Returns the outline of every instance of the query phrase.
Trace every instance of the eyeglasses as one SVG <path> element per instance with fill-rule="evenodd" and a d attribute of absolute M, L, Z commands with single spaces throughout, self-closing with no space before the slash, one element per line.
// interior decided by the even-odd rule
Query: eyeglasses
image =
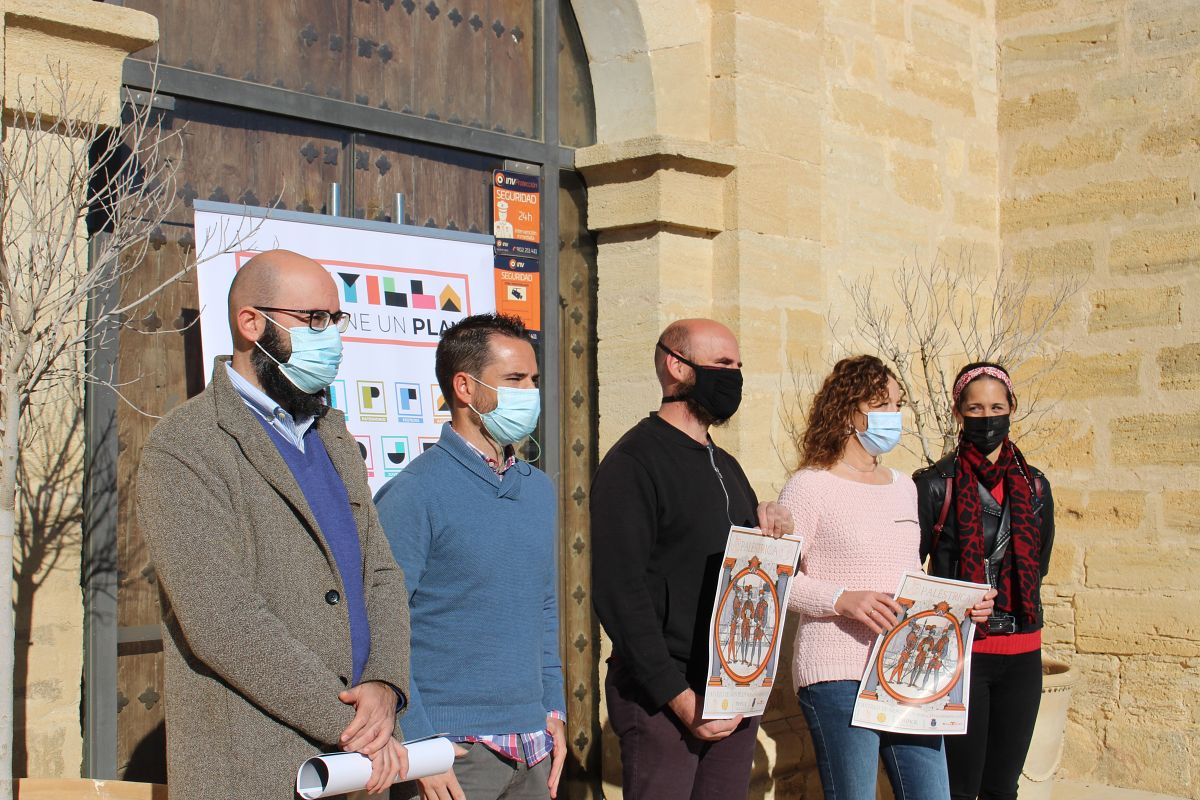
<path fill-rule="evenodd" d="M 260 311 L 268 311 L 288 313 L 300 317 L 307 318 L 308 327 L 315 332 L 321 332 L 328 328 L 331 323 L 342 333 L 346 332 L 349 326 L 350 314 L 346 312 L 340 311 L 331 313 L 322 309 L 307 310 L 260 306 L 254 306 Z"/>

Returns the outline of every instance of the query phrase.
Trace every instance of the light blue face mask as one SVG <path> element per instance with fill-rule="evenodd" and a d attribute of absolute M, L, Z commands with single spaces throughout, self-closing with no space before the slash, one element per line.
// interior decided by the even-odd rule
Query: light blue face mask
<path fill-rule="evenodd" d="M 871 412 L 866 414 L 868 424 L 866 431 L 855 431 L 858 440 L 867 453 L 873 457 L 877 457 L 890 451 L 896 447 L 900 440 L 902 432 L 902 412 Z"/>
<path fill-rule="evenodd" d="M 478 383 L 497 392 L 497 407 L 491 411 L 482 414 L 471 405 L 471 409 L 480 416 L 486 430 L 496 442 L 502 445 L 513 445 L 527 438 L 536 428 L 540 413 L 540 391 L 535 388 L 493 387 L 471 376 Z"/>
<path fill-rule="evenodd" d="M 324 391 L 336 377 L 342 358 L 343 347 L 340 333 L 335 325 L 329 324 L 323 331 L 317 332 L 306 326 L 284 328 L 290 333 L 291 354 L 286 363 L 277 360 L 256 342 L 257 347 L 277 364 L 286 378 L 304 393 L 313 394 Z M 266 319 L 280 327 L 285 327 L 260 311 Z"/>

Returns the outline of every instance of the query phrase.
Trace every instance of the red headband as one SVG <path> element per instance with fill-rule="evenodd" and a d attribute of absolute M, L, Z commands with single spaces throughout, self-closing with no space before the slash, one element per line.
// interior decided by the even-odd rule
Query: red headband
<path fill-rule="evenodd" d="M 986 375 L 1003 383 L 1006 387 L 1010 396 L 1014 394 L 1010 378 L 1004 371 L 996 367 L 988 366 L 981 366 L 968 371 L 959 378 L 954 385 L 952 393 L 953 402 L 956 406 L 961 394 L 969 382 L 982 375 Z"/>

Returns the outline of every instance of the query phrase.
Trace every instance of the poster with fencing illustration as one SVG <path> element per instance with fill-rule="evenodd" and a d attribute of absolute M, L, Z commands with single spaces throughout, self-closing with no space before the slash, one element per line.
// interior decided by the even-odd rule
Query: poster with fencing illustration
<path fill-rule="evenodd" d="M 965 733 L 968 709 L 971 646 L 975 627 L 968 612 L 990 589 L 987 585 L 937 578 L 910 572 L 903 577 L 894 598 L 905 610 L 895 626 L 877 637 L 859 688 L 852 718 L 852 725 L 877 730 L 915 734 L 952 735 Z"/>
<path fill-rule="evenodd" d="M 798 535 L 774 539 L 755 529 L 733 526 L 730 530 L 710 622 L 708 679 L 703 712 L 703 719 L 729 719 L 738 715 L 753 716 L 762 715 L 774 683 L 779 659 L 789 583 L 796 569 L 802 542 Z"/>

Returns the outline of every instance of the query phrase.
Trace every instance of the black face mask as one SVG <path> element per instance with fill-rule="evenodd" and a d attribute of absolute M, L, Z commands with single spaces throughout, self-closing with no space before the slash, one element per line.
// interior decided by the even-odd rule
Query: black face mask
<path fill-rule="evenodd" d="M 714 422 L 721 423 L 731 418 L 739 408 L 742 394 L 743 377 L 740 369 L 705 366 L 698 365 L 682 357 L 659 342 L 656 346 L 694 370 L 694 384 L 685 395 L 676 395 L 663 398 L 663 402 L 694 401 L 712 417 Z"/>
<path fill-rule="evenodd" d="M 1007 439 L 1010 428 L 1010 415 L 979 417 L 963 416 L 962 440 L 971 443 L 980 453 L 987 455 L 993 452 Z"/>

